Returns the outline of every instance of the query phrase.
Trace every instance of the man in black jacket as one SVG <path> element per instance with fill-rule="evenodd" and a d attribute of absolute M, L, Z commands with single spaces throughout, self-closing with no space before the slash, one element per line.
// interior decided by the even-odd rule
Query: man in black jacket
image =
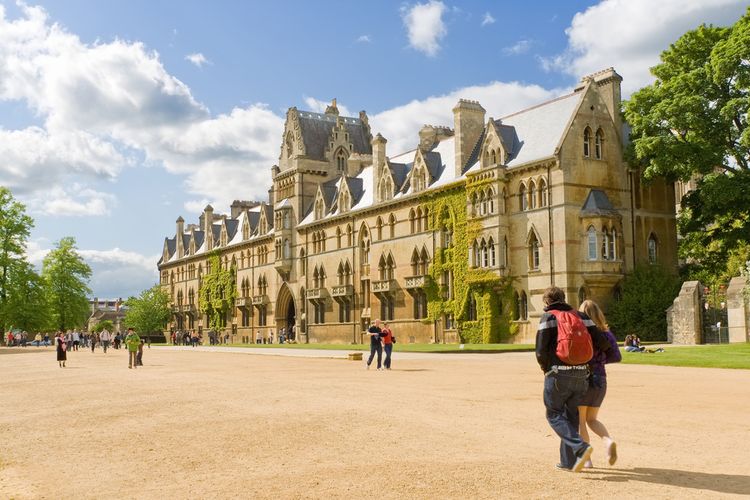
<path fill-rule="evenodd" d="M 587 389 L 589 370 L 587 364 L 577 365 L 568 365 L 557 357 L 557 320 L 550 310 L 569 311 L 574 309 L 565 302 L 565 292 L 557 287 L 549 287 L 544 294 L 545 312 L 540 319 L 536 340 L 536 356 L 538 364 L 545 375 L 544 388 L 544 401 L 548 423 L 561 439 L 559 468 L 579 472 L 591 455 L 593 448 L 582 439 L 579 433 L 578 405 Z M 610 349 L 609 343 L 588 316 L 576 311 L 586 327 L 592 339 L 592 345 L 603 351 Z"/>

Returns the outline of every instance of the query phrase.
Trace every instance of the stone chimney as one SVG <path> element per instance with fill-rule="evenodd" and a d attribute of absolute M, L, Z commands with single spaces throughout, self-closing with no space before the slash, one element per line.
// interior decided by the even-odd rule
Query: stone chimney
<path fill-rule="evenodd" d="M 453 109 L 454 117 L 455 143 L 455 168 L 456 176 L 460 176 L 463 172 L 463 168 L 467 162 L 472 151 L 482 132 L 484 127 L 485 109 L 476 101 L 461 99 Z"/>
<path fill-rule="evenodd" d="M 230 206 L 230 217 L 233 219 L 237 219 L 242 212 L 253 208 L 260 204 L 260 202 L 256 201 L 238 200 L 234 200 Z"/>
<path fill-rule="evenodd" d="M 204 240 L 206 247 L 206 251 L 209 252 L 213 249 L 213 234 L 212 227 L 214 218 L 213 215 L 213 208 L 210 204 L 205 207 L 204 212 Z"/>
<path fill-rule="evenodd" d="M 183 244 L 184 224 L 184 220 L 180 215 L 176 221 L 176 248 L 177 258 L 183 258 L 185 251 Z"/>
<path fill-rule="evenodd" d="M 386 150 L 386 146 L 387 140 L 379 133 L 371 140 L 372 150 L 372 155 L 373 165 L 372 170 L 373 188 L 377 194 L 377 190 L 378 182 L 380 178 L 382 170 L 387 163 Z"/>
<path fill-rule="evenodd" d="M 327 115 L 331 115 L 338 116 L 339 114 L 339 110 L 338 110 L 336 98 L 334 98 L 329 106 L 328 105 L 325 111 L 326 116 Z"/>

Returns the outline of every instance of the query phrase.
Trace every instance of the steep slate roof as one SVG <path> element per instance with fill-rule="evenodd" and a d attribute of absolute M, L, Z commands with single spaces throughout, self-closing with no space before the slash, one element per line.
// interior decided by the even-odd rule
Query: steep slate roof
<path fill-rule="evenodd" d="M 361 199 L 363 192 L 363 183 L 361 178 L 344 176 L 344 182 L 346 182 L 350 193 L 351 193 L 352 200 L 351 204 L 354 205 Z"/>
<path fill-rule="evenodd" d="M 598 189 L 591 189 L 581 210 L 581 214 L 585 215 L 604 216 L 616 215 L 618 212 L 614 208 L 605 192 Z"/>
<path fill-rule="evenodd" d="M 183 243 L 183 249 L 187 249 L 189 247 L 190 235 L 189 233 L 183 233 L 182 237 Z"/>
<path fill-rule="evenodd" d="M 433 151 L 428 151 L 430 152 L 423 153 L 423 155 L 427 169 L 430 174 L 430 181 L 433 181 L 439 178 L 442 171 L 443 165 L 441 156 L 439 152 Z"/>
<path fill-rule="evenodd" d="M 403 163 L 399 163 L 389 162 L 389 166 L 395 185 L 395 192 L 400 191 L 403 187 L 407 177 L 409 171 L 411 167 L 411 164 L 408 165 Z"/>
<path fill-rule="evenodd" d="M 338 190 L 338 184 L 340 180 L 340 177 L 337 177 L 322 184 L 321 189 L 323 197 L 326 207 L 326 209 L 330 209 L 336 197 Z"/>
<path fill-rule="evenodd" d="M 511 154 L 511 160 L 506 163 L 511 167 L 553 156 L 556 148 L 561 140 L 573 113 L 583 98 L 583 92 L 575 92 L 507 116 L 496 121 L 498 125 L 513 126 L 520 142 L 514 144 L 514 148 Z"/>
<path fill-rule="evenodd" d="M 474 164 L 479 161 L 480 157 L 480 150 L 486 134 L 486 129 L 483 129 L 481 134 L 474 146 L 474 147 L 467 161 L 466 165 L 464 165 L 462 169 L 462 173 L 464 173 L 466 169 Z"/>
<path fill-rule="evenodd" d="M 225 221 L 227 229 L 228 241 L 231 241 L 236 233 L 239 226 L 239 219 L 228 219 Z"/>
<path fill-rule="evenodd" d="M 324 154 L 329 142 L 331 134 L 337 120 L 338 116 L 304 111 L 299 111 L 298 113 L 302 137 L 308 157 L 318 160 L 324 160 Z M 341 117 L 355 153 L 372 154 L 371 146 L 367 128 L 360 118 Z"/>

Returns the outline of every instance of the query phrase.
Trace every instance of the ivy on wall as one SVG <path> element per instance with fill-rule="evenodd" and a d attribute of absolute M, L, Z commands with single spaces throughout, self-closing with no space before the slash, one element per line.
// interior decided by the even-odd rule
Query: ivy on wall
<path fill-rule="evenodd" d="M 217 330 L 222 328 L 222 319 L 226 317 L 228 311 L 233 307 L 237 293 L 235 279 L 235 268 L 223 269 L 218 252 L 214 252 L 208 259 L 210 270 L 202 277 L 199 292 L 199 311 L 208 317 L 208 327 Z"/>
<path fill-rule="evenodd" d="M 430 229 L 439 233 L 441 243 L 433 259 L 428 272 L 430 278 L 425 286 L 428 303 L 428 321 L 434 321 L 452 313 L 463 343 L 491 343 L 503 341 L 517 332 L 517 325 L 512 322 L 512 285 L 510 280 L 499 277 L 491 270 L 469 267 L 469 253 L 473 242 L 483 228 L 478 221 L 469 219 L 467 212 L 467 193 L 462 188 L 431 194 L 427 202 L 430 212 Z M 443 273 L 453 271 L 453 297 L 448 298 L 447 285 L 441 285 Z M 471 293 L 476 301 L 477 320 L 468 321 L 468 302 Z M 444 227 L 451 234 L 452 244 L 444 248 Z"/>

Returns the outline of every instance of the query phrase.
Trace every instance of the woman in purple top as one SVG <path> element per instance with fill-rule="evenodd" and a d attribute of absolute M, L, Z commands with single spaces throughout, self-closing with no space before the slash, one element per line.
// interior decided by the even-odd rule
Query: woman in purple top
<path fill-rule="evenodd" d="M 607 382 L 605 364 L 618 362 L 622 360 L 617 341 L 609 328 L 603 313 L 597 304 L 590 300 L 585 300 L 578 309 L 585 313 L 608 338 L 611 348 L 605 353 L 595 348 L 594 355 L 589 364 L 591 372 L 588 389 L 579 408 L 579 432 L 585 442 L 590 443 L 588 428 L 603 439 L 606 445 L 609 464 L 614 465 L 617 459 L 616 444 L 609 434 L 604 424 L 598 420 L 598 413 L 606 394 Z M 584 466 L 589 468 L 593 467 L 589 460 Z"/>

